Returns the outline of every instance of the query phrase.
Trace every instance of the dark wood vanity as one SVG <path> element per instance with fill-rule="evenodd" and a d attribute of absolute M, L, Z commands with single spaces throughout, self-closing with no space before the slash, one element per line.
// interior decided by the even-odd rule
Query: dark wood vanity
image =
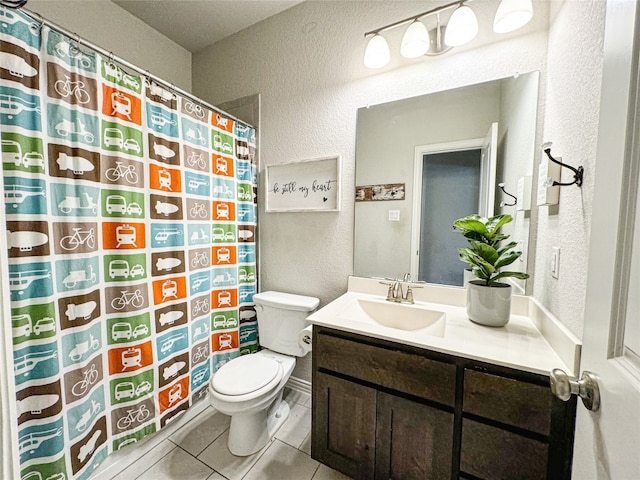
<path fill-rule="evenodd" d="M 565 403 L 551 394 L 548 376 L 500 366 L 315 325 L 313 339 L 312 457 L 317 460 L 356 479 L 464 479 L 471 480 L 544 479 L 555 480 L 570 479 L 575 425 L 576 397 Z"/>

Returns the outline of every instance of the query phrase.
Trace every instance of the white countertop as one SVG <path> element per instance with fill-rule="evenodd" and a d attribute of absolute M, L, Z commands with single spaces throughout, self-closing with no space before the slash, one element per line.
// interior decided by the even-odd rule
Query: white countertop
<path fill-rule="evenodd" d="M 465 289 L 427 285 L 422 288 L 413 290 L 416 306 L 446 313 L 444 328 L 429 328 L 421 330 L 407 331 L 383 326 L 374 322 L 358 321 L 357 315 L 351 314 L 359 298 L 374 301 L 385 301 L 387 288 L 376 280 L 351 277 L 349 283 L 349 291 L 308 317 L 309 321 L 313 324 L 400 343 L 426 349 L 545 375 L 555 368 L 561 368 L 570 375 L 574 375 L 579 363 L 580 345 L 578 340 L 569 335 L 559 341 L 557 337 L 567 333 L 556 326 L 540 329 L 540 308 L 528 308 L 530 301 L 529 297 L 514 297 L 512 304 L 512 314 L 506 326 L 497 328 L 478 325 L 468 319 L 464 305 Z M 561 357 L 540 330 L 554 332 L 553 343 L 565 352 Z"/>

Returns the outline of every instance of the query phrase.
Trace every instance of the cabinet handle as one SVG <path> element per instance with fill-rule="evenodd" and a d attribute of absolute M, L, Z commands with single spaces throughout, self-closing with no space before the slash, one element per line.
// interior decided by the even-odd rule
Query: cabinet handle
<path fill-rule="evenodd" d="M 550 384 L 552 392 L 555 396 L 564 401 L 568 401 L 574 394 L 579 396 L 587 409 L 591 411 L 598 411 L 600 404 L 600 395 L 597 377 L 593 372 L 584 371 L 581 378 L 577 380 L 570 378 L 562 369 L 553 369 L 550 375 Z"/>

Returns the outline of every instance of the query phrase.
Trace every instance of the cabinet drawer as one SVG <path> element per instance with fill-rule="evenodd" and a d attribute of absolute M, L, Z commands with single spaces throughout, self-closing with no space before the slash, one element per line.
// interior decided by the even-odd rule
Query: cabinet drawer
<path fill-rule="evenodd" d="M 545 480 L 547 476 L 548 448 L 547 444 L 487 425 L 467 419 L 463 419 L 460 467 L 462 472 L 479 478 L 494 480 Z"/>
<path fill-rule="evenodd" d="M 455 365 L 436 361 L 414 354 L 375 346 L 318 333 L 314 347 L 314 356 L 317 367 L 340 373 L 395 390 L 451 406 L 455 405 L 455 389 L 456 369 Z"/>
<path fill-rule="evenodd" d="M 551 411 L 553 397 L 550 388 L 523 382 L 512 379 L 467 369 L 464 378 L 464 388 L 463 411 L 524 429 L 544 435 L 548 435 L 550 431 Z"/>

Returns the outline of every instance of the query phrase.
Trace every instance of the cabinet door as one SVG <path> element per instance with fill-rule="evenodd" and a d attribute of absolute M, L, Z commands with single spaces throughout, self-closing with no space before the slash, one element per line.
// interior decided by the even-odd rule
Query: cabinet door
<path fill-rule="evenodd" d="M 376 479 L 383 480 L 419 479 L 423 480 L 450 479 L 452 467 L 453 430 L 454 414 L 378 391 L 377 405 L 376 464 Z"/>
<path fill-rule="evenodd" d="M 314 377 L 314 402 L 312 407 L 314 412 L 312 454 L 314 458 L 356 479 L 371 480 L 374 474 L 376 414 L 376 390 L 340 379 L 317 371 Z"/>

